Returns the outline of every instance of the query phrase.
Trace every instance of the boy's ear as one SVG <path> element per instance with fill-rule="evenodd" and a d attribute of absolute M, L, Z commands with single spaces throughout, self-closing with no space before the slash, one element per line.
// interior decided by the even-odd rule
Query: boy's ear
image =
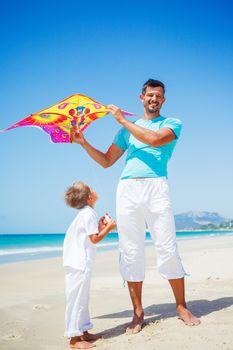
<path fill-rule="evenodd" d="M 88 200 L 93 200 L 93 197 L 91 193 L 90 193 L 88 197 Z"/>

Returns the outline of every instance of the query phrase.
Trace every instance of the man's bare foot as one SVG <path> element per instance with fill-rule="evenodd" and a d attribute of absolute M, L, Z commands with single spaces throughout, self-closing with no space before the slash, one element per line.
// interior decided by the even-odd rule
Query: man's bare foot
<path fill-rule="evenodd" d="M 73 349 L 89 349 L 93 347 L 95 347 L 95 345 L 88 342 L 84 340 L 83 340 L 81 336 L 74 336 L 76 337 L 72 337 L 70 341 L 70 348 Z"/>
<path fill-rule="evenodd" d="M 85 331 L 83 335 L 82 337 L 81 335 L 82 340 L 89 341 L 95 341 L 102 338 L 102 336 L 100 336 L 90 333 L 87 331 Z"/>
<path fill-rule="evenodd" d="M 139 316 L 138 316 L 135 314 L 132 321 L 127 328 L 126 331 L 127 334 L 135 334 L 140 332 L 142 328 L 144 320 L 144 313 L 143 313 Z"/>
<path fill-rule="evenodd" d="M 200 319 L 199 319 L 192 314 L 188 309 L 181 305 L 177 307 L 177 311 L 179 315 L 179 318 L 186 324 L 184 325 L 192 326 L 196 326 L 200 324 Z"/>

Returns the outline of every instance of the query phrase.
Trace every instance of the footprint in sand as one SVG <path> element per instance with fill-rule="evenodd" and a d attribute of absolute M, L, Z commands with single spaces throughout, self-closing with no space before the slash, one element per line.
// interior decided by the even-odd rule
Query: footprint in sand
<path fill-rule="evenodd" d="M 37 304 L 33 306 L 33 310 L 45 310 L 49 309 L 49 306 L 47 305 L 41 304 Z"/>
<path fill-rule="evenodd" d="M 26 330 L 25 323 L 23 320 L 11 320 L 6 322 L 1 325 L 1 337 L 0 335 L 1 340 L 8 341 L 14 341 L 23 338 L 23 335 Z"/>
<path fill-rule="evenodd" d="M 7 334 L 1 337 L 2 340 L 11 341 L 17 340 L 21 338 L 21 335 L 19 334 Z"/>

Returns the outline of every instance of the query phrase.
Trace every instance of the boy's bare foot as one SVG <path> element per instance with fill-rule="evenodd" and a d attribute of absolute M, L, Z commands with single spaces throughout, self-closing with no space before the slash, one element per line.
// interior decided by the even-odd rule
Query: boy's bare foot
<path fill-rule="evenodd" d="M 177 307 L 177 311 L 179 315 L 179 318 L 186 324 L 184 325 L 192 326 L 196 326 L 200 324 L 200 319 L 199 319 L 191 313 L 188 309 L 181 305 Z"/>
<path fill-rule="evenodd" d="M 83 341 L 81 336 L 75 336 L 77 337 L 72 337 L 70 341 L 70 348 L 73 349 L 88 349 L 94 347 L 95 347 L 95 345 L 88 342 L 84 340 Z"/>
<path fill-rule="evenodd" d="M 139 316 L 138 316 L 135 314 L 132 321 L 127 328 L 126 331 L 127 334 L 135 334 L 140 332 L 142 328 L 144 320 L 144 315 L 143 313 Z"/>
<path fill-rule="evenodd" d="M 102 338 L 102 336 L 97 336 L 99 335 L 92 334 L 87 331 L 85 331 L 83 335 L 82 337 L 81 335 L 82 340 L 89 341 L 94 341 Z"/>

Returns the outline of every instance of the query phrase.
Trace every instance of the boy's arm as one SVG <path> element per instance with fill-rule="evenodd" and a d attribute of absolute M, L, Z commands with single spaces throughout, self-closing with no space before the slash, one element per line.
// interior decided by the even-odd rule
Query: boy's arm
<path fill-rule="evenodd" d="M 91 242 L 95 244 L 101 241 L 112 229 L 116 227 L 116 224 L 114 220 L 113 219 L 109 219 L 111 220 L 106 224 L 100 224 L 100 228 L 99 232 L 95 234 L 89 235 Z"/>

